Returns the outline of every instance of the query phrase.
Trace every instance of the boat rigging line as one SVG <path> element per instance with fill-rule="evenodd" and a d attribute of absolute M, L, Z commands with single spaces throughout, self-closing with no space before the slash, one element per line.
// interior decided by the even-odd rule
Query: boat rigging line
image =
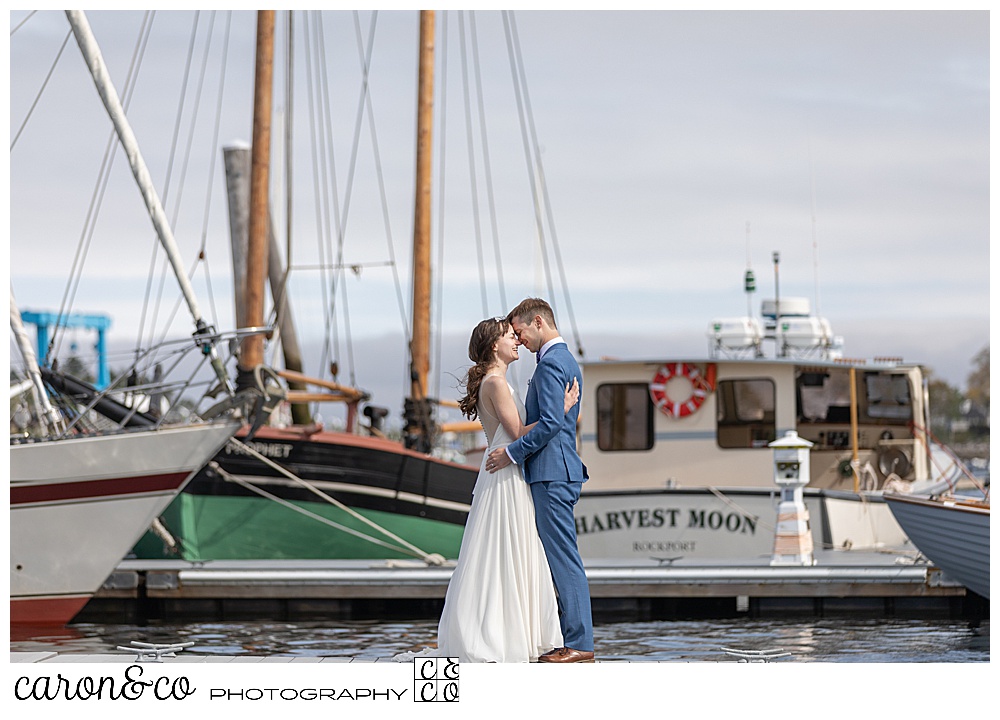
<path fill-rule="evenodd" d="M 464 19 L 464 11 L 459 10 L 458 14 L 462 80 L 467 151 L 469 170 L 470 196 L 472 207 L 472 218 L 478 267 L 480 278 L 480 287 L 482 303 L 482 316 L 487 317 L 490 313 L 486 287 L 485 265 L 483 255 L 483 244 L 479 210 L 475 145 L 472 128 L 472 114 L 469 87 L 468 68 L 469 62 L 466 46 L 466 35 Z"/>
<path fill-rule="evenodd" d="M 310 153 L 313 187 L 317 247 L 320 264 L 325 266 L 331 263 L 327 258 L 324 237 L 329 238 L 330 232 L 329 211 L 327 198 L 332 198 L 335 214 L 339 213 L 338 206 L 338 195 L 335 188 L 331 195 L 327 190 L 327 173 L 325 141 L 328 135 L 326 128 L 316 129 L 317 120 L 324 115 L 315 107 L 321 102 L 314 96 L 318 94 L 319 79 L 313 79 L 313 53 L 310 38 L 312 27 L 310 20 L 310 12 L 303 12 L 303 30 L 306 85 L 307 114 L 311 146 L 315 151 Z M 329 347 L 331 331 L 336 333 L 335 320 L 329 317 L 328 281 L 325 267 L 320 270 L 321 307 L 323 308 L 325 329 L 323 353 L 320 360 L 321 367 Z M 289 257 L 288 267 L 290 272 L 294 268 Z M 334 172 L 333 182 L 336 186 L 336 176 Z M 318 50 L 316 62 L 319 66 Z M 315 73 L 319 75 L 318 66 Z M 331 149 L 331 164 L 333 154 Z"/>
<path fill-rule="evenodd" d="M 521 125 L 521 131 L 532 195 L 535 201 L 536 223 L 551 304 L 559 316 L 557 297 L 553 287 L 546 246 L 542 209 L 543 204 L 551 238 L 551 242 L 566 301 L 567 314 L 579 356 L 584 355 L 568 289 L 565 272 L 554 224 L 533 116 L 515 19 L 513 11 L 502 11 L 512 74 Z M 538 180 L 534 179 L 537 171 Z"/>
<path fill-rule="evenodd" d="M 97 220 L 110 177 L 113 160 L 118 149 L 118 145 L 115 141 L 115 130 L 111 129 L 86 217 L 60 306 L 58 317 L 69 315 L 75 302 L 75 295 L 82 277 L 83 269 L 96 228 Z M 122 108 L 127 112 L 134 92 L 139 71 L 146 49 L 155 11 L 145 11 L 124 85 L 122 96 Z M 49 363 L 57 357 L 65 331 L 60 325 L 53 329 L 46 354 L 46 359 Z"/>
<path fill-rule="evenodd" d="M 110 78 L 99 47 L 83 11 L 65 11 L 78 44 L 90 70 L 96 88 L 103 104 L 115 127 L 115 131 L 129 160 L 129 165 L 159 240 L 163 245 L 195 326 L 194 341 L 210 359 L 221 386 L 231 396 L 234 392 L 215 344 L 218 337 L 214 329 L 206 323 L 201 313 L 195 294 L 182 265 L 176 242 L 160 201 L 116 90 Z"/>
<path fill-rule="evenodd" d="M 448 12 L 442 14 L 441 33 L 441 62 L 440 105 L 438 138 L 440 138 L 438 155 L 439 167 L 438 173 L 439 183 L 437 198 L 438 205 L 437 240 L 437 268 L 444 268 L 445 192 L 446 186 L 447 110 L 448 88 L 447 76 L 448 62 Z M 432 278 L 434 285 L 431 300 L 431 306 L 435 322 L 430 326 L 439 330 L 431 340 L 432 367 L 442 368 L 442 334 L 444 304 L 442 300 L 444 291 L 443 272 L 438 271 Z M 429 389 L 433 396 L 439 398 L 441 394 L 441 373 L 435 373 L 429 384 Z M 403 373 L 404 378 L 408 375 L 408 362 L 404 362 Z"/>
<path fill-rule="evenodd" d="M 28 13 L 24 19 L 14 27 L 10 30 L 10 36 L 13 36 L 30 18 L 36 14 L 37 10 L 33 10 Z"/>
<path fill-rule="evenodd" d="M 329 78 L 325 75 L 326 59 L 322 15 L 317 11 L 312 11 L 313 23 L 307 11 L 305 32 L 306 42 L 307 69 L 312 69 L 309 59 L 315 52 L 315 79 L 309 74 L 309 89 L 316 94 L 316 104 L 314 109 L 310 93 L 310 115 L 314 146 L 314 181 L 317 206 L 317 238 L 319 254 L 322 262 L 333 264 L 333 243 L 342 244 L 340 199 L 337 184 L 336 164 L 328 87 Z M 326 275 L 321 283 L 325 321 L 325 330 L 323 350 L 320 361 L 321 366 L 326 364 L 328 353 L 331 367 L 339 354 L 339 337 L 336 308 L 337 273 Z M 313 50 L 309 44 L 310 29 L 313 35 Z M 332 375 L 337 377 L 337 372 L 333 370 Z M 331 219 L 331 201 L 333 206 Z"/>
<path fill-rule="evenodd" d="M 215 163 L 209 161 L 209 174 L 203 214 L 199 250 L 195 256 L 187 276 L 193 281 L 199 265 L 203 266 L 208 298 L 213 322 L 218 324 L 218 313 L 212 285 L 207 248 L 208 226 L 213 196 Z M 228 11 L 222 43 L 220 75 L 213 128 L 211 158 L 216 156 L 219 141 L 232 16 L 232 11 Z M 203 86 L 214 31 L 216 14 L 213 10 L 207 35 L 194 111 L 191 121 L 185 160 L 180 183 L 183 189 L 187 166 L 187 161 L 194 139 L 194 130 L 197 108 L 200 104 Z M 148 284 L 139 324 L 136 351 L 141 347 L 141 336 L 145 325 L 150 289 Z M 159 343 L 165 341 L 173 320 L 180 308 L 181 298 L 178 297 L 166 322 Z M 148 278 L 150 283 L 155 273 L 154 267 L 159 245 L 154 243 Z M 181 114 L 179 109 L 175 129 L 174 143 L 171 147 L 171 157 L 168 167 L 172 167 L 177 134 L 180 126 Z M 180 193 L 171 222 L 176 225 L 180 207 Z M 165 267 L 161 271 L 161 291 L 157 298 L 157 309 L 154 313 L 154 318 L 158 313 L 158 307 L 164 281 Z M 184 90 L 187 86 L 187 70 L 185 70 L 185 80 L 182 84 L 182 96 L 180 105 L 183 106 Z M 192 51 L 197 30 L 197 17 L 191 43 Z M 164 191 L 165 199 L 169 188 L 169 170 Z M 150 324 L 150 335 L 154 332 L 156 322 Z M 148 342 L 152 345 L 157 343 L 151 336 Z"/>
<path fill-rule="evenodd" d="M 811 228 L 813 259 L 815 306 L 815 315 L 821 318 L 820 295 L 819 268 L 819 255 L 817 235 L 816 199 L 815 178 L 815 171 L 812 160 L 811 145 L 810 141 L 810 179 L 811 201 Z"/>
<path fill-rule="evenodd" d="M 933 465 L 938 471 L 940 477 L 947 486 L 948 492 L 953 493 L 957 488 L 958 478 L 955 471 L 960 475 L 964 475 L 985 498 L 989 499 L 989 485 L 985 484 L 975 476 L 953 450 L 939 440 L 929 428 L 925 428 L 915 422 L 911 422 L 914 432 L 914 437 L 924 443 Z M 931 442 L 952 462 L 948 467 L 943 467 L 931 451 Z M 935 493 L 941 492 L 933 488 L 928 492 Z"/>
<path fill-rule="evenodd" d="M 185 62 L 180 95 L 168 157 L 166 175 L 164 180 L 162 200 L 165 207 L 168 200 L 184 110 L 200 16 L 200 11 L 195 11 L 188 50 Z M 201 70 L 198 91 L 195 97 L 195 108 L 192 115 L 184 161 L 178 186 L 178 197 L 173 209 L 170 226 L 175 227 L 180 209 L 186 171 L 194 134 L 194 124 L 197 116 L 207 59 L 214 23 L 215 13 L 213 12 L 209 28 Z M 139 336 L 136 343 L 136 355 L 141 344 L 141 336 L 146 323 L 146 313 L 149 306 L 153 279 L 156 274 L 155 266 L 160 249 L 159 243 L 153 243 L 146 289 L 138 330 Z M 165 258 L 160 270 L 159 285 L 153 305 L 153 319 L 150 324 L 148 344 L 152 345 L 156 342 L 152 336 L 154 334 L 166 280 L 167 270 Z M 171 324 L 179 308 L 178 300 L 165 323 L 161 342 L 165 339 Z"/>
<path fill-rule="evenodd" d="M 483 94 L 483 86 L 475 11 L 470 11 L 470 38 L 472 50 L 477 93 L 478 109 L 480 120 L 484 169 L 484 177 L 486 185 L 486 196 L 489 208 L 491 228 L 497 267 L 497 278 L 500 295 L 501 305 L 506 310 L 509 306 L 507 300 L 502 266 L 501 251 L 491 165 Z"/>
<path fill-rule="evenodd" d="M 25 128 L 35 108 L 40 100 L 66 46 L 72 34 L 72 31 L 68 31 L 59 50 L 43 82 L 23 121 L 10 145 L 10 150 L 13 150 L 21 134 Z"/>
<path fill-rule="evenodd" d="M 348 219 L 357 167 L 362 130 L 367 116 L 373 151 L 374 165 L 390 257 L 399 308 L 405 333 L 406 317 L 392 240 L 382 168 L 369 84 L 369 71 L 377 24 L 377 12 L 372 13 L 366 40 L 362 31 L 359 12 L 354 11 L 354 24 L 362 78 L 354 125 L 342 209 L 337 185 L 335 155 L 332 142 L 333 132 L 329 97 L 325 37 L 321 14 L 313 13 L 315 19 L 310 25 L 310 17 L 306 14 L 306 74 L 309 87 L 308 97 L 310 130 L 317 152 L 313 153 L 313 177 L 316 206 L 320 262 L 324 279 L 322 287 L 326 334 L 321 365 L 329 358 L 332 365 L 339 354 L 340 344 L 337 319 L 337 290 L 342 289 L 340 304 L 344 322 L 351 385 L 356 383 L 347 286 L 343 281 L 345 270 L 350 269 L 356 273 L 363 264 L 343 262 Z M 336 242 L 336 261 L 333 247 Z M 332 219 L 330 208 L 331 201 L 333 206 Z M 310 44 L 310 27 L 313 39 Z"/>
<path fill-rule="evenodd" d="M 285 65 L 284 149 L 285 171 L 284 181 L 285 187 L 285 224 L 286 260 L 279 284 L 279 289 L 274 298 L 271 314 L 276 331 L 273 351 L 276 355 L 278 343 L 281 339 L 281 329 L 286 316 L 289 312 L 287 288 L 292 263 L 293 213 L 293 177 L 292 173 L 293 161 L 293 125 L 294 33 L 294 11 L 288 10 L 286 14 L 287 19 L 286 30 Z"/>
<path fill-rule="evenodd" d="M 209 162 L 209 179 L 206 195 L 206 199 L 201 232 L 201 243 L 196 259 L 202 261 L 209 302 L 212 308 L 212 317 L 217 321 L 218 313 L 215 303 L 215 298 L 212 286 L 208 252 L 206 252 L 209 221 L 214 184 L 215 162 Z M 217 155 L 220 134 L 224 92 L 227 69 L 232 19 L 232 11 L 227 11 L 226 23 L 222 46 L 221 65 L 217 95 L 217 99 L 212 149 L 209 157 L 213 159 Z"/>
<path fill-rule="evenodd" d="M 214 459 L 209 465 L 223 477 L 282 505 L 330 526 L 378 545 L 422 559 L 430 565 L 442 565 L 446 560 L 438 553 L 427 553 L 324 492 L 311 483 L 301 478 L 248 445 L 235 438 L 231 438 L 229 444 L 239 451 L 250 455 L 321 498 L 400 544 L 396 546 L 379 539 L 340 524 L 299 507 L 227 472 Z"/>

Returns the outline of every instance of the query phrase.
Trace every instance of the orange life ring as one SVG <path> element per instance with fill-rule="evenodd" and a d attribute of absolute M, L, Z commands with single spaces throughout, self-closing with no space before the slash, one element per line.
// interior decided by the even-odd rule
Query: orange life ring
<path fill-rule="evenodd" d="M 688 363 L 677 362 L 662 365 L 657 371 L 649 386 L 650 395 L 656 407 L 665 414 L 671 417 L 685 417 L 691 415 L 699 409 L 708 395 L 714 388 L 715 365 L 710 363 L 707 370 L 708 377 L 702 375 L 698 368 Z M 688 398 L 682 401 L 674 401 L 666 394 L 666 386 L 670 380 L 679 376 L 685 377 L 692 384 L 692 393 Z"/>

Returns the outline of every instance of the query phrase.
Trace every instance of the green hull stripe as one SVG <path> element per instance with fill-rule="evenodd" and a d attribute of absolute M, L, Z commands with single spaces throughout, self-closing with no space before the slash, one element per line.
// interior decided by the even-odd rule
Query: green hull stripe
<path fill-rule="evenodd" d="M 190 561 L 234 559 L 397 559 L 414 557 L 411 553 L 398 552 L 330 526 L 264 498 L 203 496 L 181 493 L 161 515 L 161 520 L 180 546 L 180 554 L 170 551 L 162 540 L 148 531 L 132 550 L 136 557 L 144 559 L 180 558 Z M 362 509 L 357 512 L 427 553 L 438 553 L 447 558 L 457 558 L 464 528 L 453 524 L 411 516 Z M 397 542 L 334 506 L 324 503 L 293 503 L 312 513 L 396 546 Z"/>

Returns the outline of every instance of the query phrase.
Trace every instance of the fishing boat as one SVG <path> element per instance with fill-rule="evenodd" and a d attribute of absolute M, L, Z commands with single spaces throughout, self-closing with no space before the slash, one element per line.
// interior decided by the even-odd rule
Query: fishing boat
<path fill-rule="evenodd" d="M 633 360 L 607 359 L 582 364 L 586 386 L 580 432 L 581 455 L 591 474 L 577 509 L 577 533 L 584 557 L 683 558 L 690 560 L 771 554 L 774 544 L 778 490 L 772 443 L 791 431 L 809 444 L 810 474 L 804 493 L 814 548 L 913 551 L 912 543 L 884 500 L 887 491 L 905 494 L 941 483 L 943 474 L 955 472 L 954 466 L 938 467 L 935 443 L 928 432 L 929 412 L 922 366 L 895 358 L 843 359 L 842 340 L 833 335 L 828 321 L 811 314 L 807 298 L 777 298 L 763 301 L 761 317 L 722 318 L 710 322 L 707 334 L 710 351 L 707 357 L 659 357 Z M 747 284 L 748 293 L 754 290 L 751 271 Z"/>
<path fill-rule="evenodd" d="M 990 508 L 988 494 L 982 498 L 968 497 L 953 494 L 941 495 L 903 495 L 887 492 L 885 499 L 895 517 L 912 542 L 924 556 L 951 578 L 987 600 L 990 596 Z"/>

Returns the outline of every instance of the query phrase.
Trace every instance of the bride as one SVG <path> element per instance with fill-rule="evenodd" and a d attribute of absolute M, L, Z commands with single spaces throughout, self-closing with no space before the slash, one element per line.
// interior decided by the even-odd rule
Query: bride
<path fill-rule="evenodd" d="M 532 496 L 519 467 L 513 464 L 491 475 L 481 464 L 457 562 L 448 589 L 438 629 L 438 656 L 455 657 L 464 662 L 532 662 L 549 650 L 563 646 L 556 599 L 549 567 L 536 528 Z M 491 450 L 508 444 L 531 429 L 524 426 L 525 410 L 506 378 L 508 366 L 518 359 L 518 340 L 505 318 L 482 320 L 472 332 L 468 355 L 474 363 L 465 377 L 466 394 L 459 406 L 468 418 L 479 417 L 490 443 L 483 460 Z M 568 412 L 579 399 L 579 388 L 575 380 L 572 388 L 567 385 L 564 412 Z"/>

